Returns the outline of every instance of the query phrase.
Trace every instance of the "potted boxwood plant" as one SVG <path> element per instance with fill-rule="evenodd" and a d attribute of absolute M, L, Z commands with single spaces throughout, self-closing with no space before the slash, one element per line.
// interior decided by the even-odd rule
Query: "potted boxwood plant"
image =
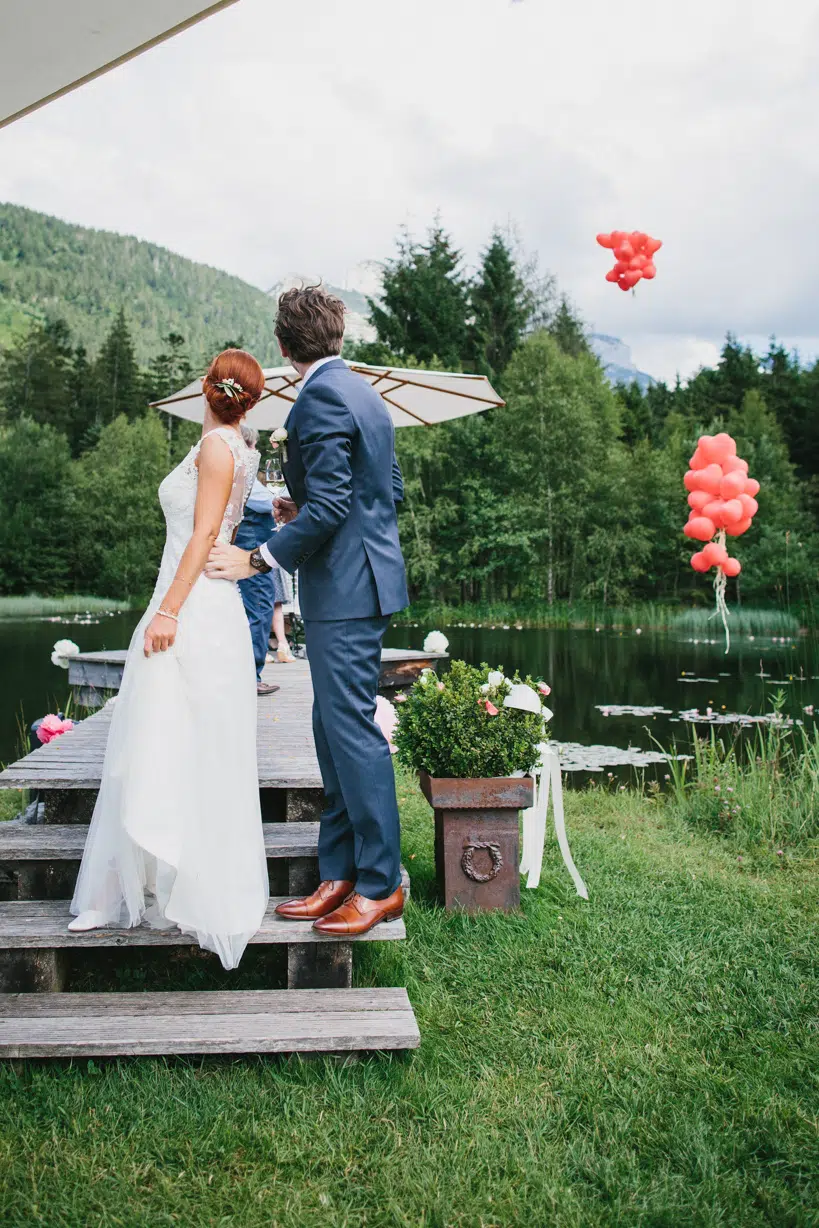
<path fill-rule="evenodd" d="M 533 780 L 528 774 L 538 764 L 540 743 L 547 737 L 544 712 L 536 684 L 529 678 L 506 678 L 501 670 L 473 667 L 457 660 L 440 680 L 431 671 L 424 674 L 398 705 L 398 724 L 393 737 L 402 761 L 419 773 L 420 785 L 435 814 L 435 852 L 438 887 L 446 907 L 475 911 L 518 908 L 520 900 L 519 859 L 519 811 L 533 804 Z"/>

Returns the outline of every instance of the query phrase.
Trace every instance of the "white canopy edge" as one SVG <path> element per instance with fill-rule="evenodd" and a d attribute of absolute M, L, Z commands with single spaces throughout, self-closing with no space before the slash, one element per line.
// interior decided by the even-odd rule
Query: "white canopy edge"
<path fill-rule="evenodd" d="M 224 0 L 204 5 L 201 0 L 0 0 L 0 128 L 7 125 L 170 38 L 238 0 Z"/>
<path fill-rule="evenodd" d="M 383 398 L 397 427 L 431 425 L 503 405 L 503 401 L 484 375 L 377 366 L 348 361 L 348 366 L 367 380 Z M 293 367 L 264 368 L 265 389 L 259 402 L 250 413 L 247 423 L 260 429 L 272 429 L 283 424 L 299 392 L 300 377 Z M 202 422 L 204 414 L 202 391 L 202 378 L 198 378 L 176 393 L 152 403 L 153 407 L 190 421 Z"/>

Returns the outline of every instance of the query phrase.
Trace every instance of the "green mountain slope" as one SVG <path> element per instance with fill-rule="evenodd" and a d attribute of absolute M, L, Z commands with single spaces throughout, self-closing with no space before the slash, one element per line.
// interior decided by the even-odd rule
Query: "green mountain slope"
<path fill-rule="evenodd" d="M 225 272 L 185 259 L 157 245 L 128 236 L 71 225 L 53 217 L 18 206 L 0 203 L 0 348 L 33 316 L 43 319 L 65 318 L 76 341 L 80 341 L 95 354 L 121 306 L 125 307 L 139 362 L 145 363 L 162 349 L 161 340 L 171 332 L 182 334 L 190 355 L 205 355 L 226 341 L 240 339 L 264 364 L 273 365 L 280 358 L 273 334 L 275 304 L 264 292 Z"/>

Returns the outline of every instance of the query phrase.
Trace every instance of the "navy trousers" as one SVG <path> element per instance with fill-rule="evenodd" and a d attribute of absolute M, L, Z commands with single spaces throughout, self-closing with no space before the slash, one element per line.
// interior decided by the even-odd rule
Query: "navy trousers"
<path fill-rule="evenodd" d="M 314 689 L 313 729 L 326 800 L 319 833 L 319 864 L 321 880 L 346 880 L 354 882 L 359 893 L 374 900 L 389 896 L 400 885 L 400 832 L 394 773 L 388 743 L 374 720 L 383 636 L 389 623 L 388 616 L 334 621 L 305 620 L 305 640 Z"/>
<path fill-rule="evenodd" d="M 274 606 L 275 591 L 272 576 L 267 573 L 255 575 L 239 581 L 239 588 L 247 616 L 250 629 L 257 675 L 260 680 L 268 649 Z"/>

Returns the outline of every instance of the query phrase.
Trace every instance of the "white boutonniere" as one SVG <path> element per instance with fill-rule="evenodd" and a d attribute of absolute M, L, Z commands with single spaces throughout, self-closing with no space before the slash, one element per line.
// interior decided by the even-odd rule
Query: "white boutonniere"
<path fill-rule="evenodd" d="M 273 450 L 280 457 L 282 465 L 287 462 L 287 448 L 288 432 L 284 427 L 280 427 L 273 431 L 270 437 L 271 446 Z"/>

